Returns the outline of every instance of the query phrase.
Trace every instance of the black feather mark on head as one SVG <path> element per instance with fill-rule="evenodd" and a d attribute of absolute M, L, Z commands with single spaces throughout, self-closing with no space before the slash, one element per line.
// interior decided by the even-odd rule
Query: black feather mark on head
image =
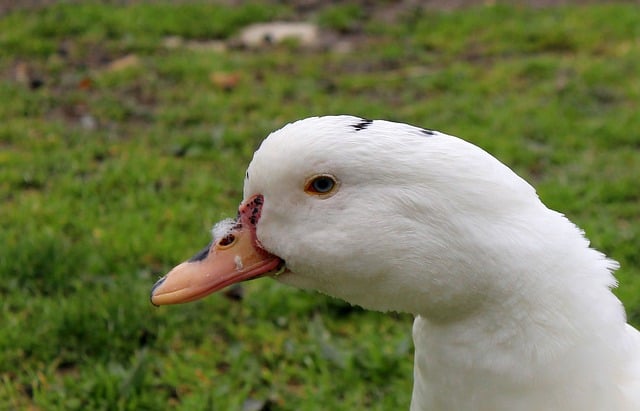
<path fill-rule="evenodd" d="M 430 136 L 432 136 L 436 134 L 436 132 L 432 130 L 422 128 L 422 129 L 419 130 L 424 134 Z"/>
<path fill-rule="evenodd" d="M 355 124 L 351 125 L 356 131 L 361 131 L 365 129 L 370 125 L 372 124 L 373 120 L 363 118 L 361 121 Z"/>

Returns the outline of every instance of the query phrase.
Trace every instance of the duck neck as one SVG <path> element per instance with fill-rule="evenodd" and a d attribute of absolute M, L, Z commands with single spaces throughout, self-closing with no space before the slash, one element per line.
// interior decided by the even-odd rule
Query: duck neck
<path fill-rule="evenodd" d="M 414 395 L 430 398 L 434 401 L 443 401 L 443 407 L 434 409 L 467 409 L 462 399 L 456 398 L 455 392 L 464 391 L 477 401 L 486 400 L 494 410 L 516 409 L 514 397 L 523 393 L 549 398 L 549 406 L 562 402 L 558 399 L 571 394 L 583 399 L 583 392 L 607 383 L 590 381 L 588 375 L 600 379 L 619 361 L 614 341 L 623 333 L 626 321 L 620 302 L 610 291 L 611 274 L 602 255 L 586 247 L 581 258 L 561 258 L 541 266 L 520 267 L 519 281 L 506 282 L 492 289 L 489 297 L 475 305 L 475 310 L 460 310 L 459 315 L 447 316 L 437 312 L 427 311 L 416 317 L 413 334 L 416 348 Z M 506 267 L 496 278 L 513 278 L 514 267 Z M 540 398 L 530 398 L 540 406 Z M 575 387 L 567 387 L 567 381 L 574 383 Z"/>

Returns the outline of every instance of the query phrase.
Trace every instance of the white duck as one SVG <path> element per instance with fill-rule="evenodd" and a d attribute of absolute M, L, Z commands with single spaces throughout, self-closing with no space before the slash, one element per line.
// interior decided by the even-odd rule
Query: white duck
<path fill-rule="evenodd" d="M 610 290 L 616 283 L 612 273 L 618 264 L 590 247 L 582 232 L 562 215 L 545 207 L 530 185 L 485 151 L 456 137 L 404 124 L 346 116 L 305 118 L 270 134 L 255 154 L 247 172 L 238 218 L 217 224 L 211 246 L 158 281 L 152 291 L 152 303 L 159 305 L 192 301 L 238 281 L 267 275 L 297 287 L 317 290 L 369 309 L 414 313 L 415 372 L 411 410 L 568 411 L 640 411 L 640 334 L 626 322 L 623 306 Z"/>

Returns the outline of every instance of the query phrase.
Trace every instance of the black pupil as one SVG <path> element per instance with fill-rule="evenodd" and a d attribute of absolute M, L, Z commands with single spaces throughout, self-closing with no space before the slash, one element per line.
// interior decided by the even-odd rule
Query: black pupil
<path fill-rule="evenodd" d="M 334 186 L 334 182 L 331 178 L 327 177 L 318 177 L 312 182 L 312 186 L 315 191 L 321 193 L 326 193 L 330 191 Z"/>

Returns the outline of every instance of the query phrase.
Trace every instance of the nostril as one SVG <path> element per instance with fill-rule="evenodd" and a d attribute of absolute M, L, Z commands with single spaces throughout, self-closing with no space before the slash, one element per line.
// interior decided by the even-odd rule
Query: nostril
<path fill-rule="evenodd" d="M 218 245 L 220 247 L 228 247 L 232 245 L 235 242 L 236 238 L 233 234 L 229 233 L 219 240 Z"/>

